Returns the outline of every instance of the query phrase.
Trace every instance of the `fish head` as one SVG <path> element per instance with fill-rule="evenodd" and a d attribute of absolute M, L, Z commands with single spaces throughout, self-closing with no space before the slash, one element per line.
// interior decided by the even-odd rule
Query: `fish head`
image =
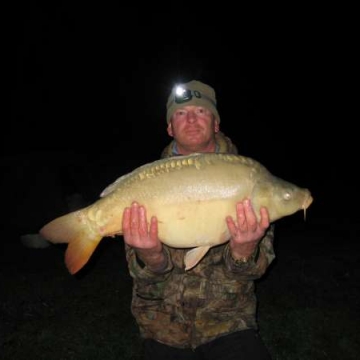
<path fill-rule="evenodd" d="M 313 201 L 312 195 L 308 189 L 300 187 L 277 177 L 271 175 L 256 184 L 252 193 L 252 201 L 254 208 L 258 210 L 262 207 L 266 207 L 268 210 L 271 222 L 279 219 L 283 217 L 291 215 L 300 210 L 304 211 L 304 218 L 306 218 L 306 209 L 310 206 Z"/>

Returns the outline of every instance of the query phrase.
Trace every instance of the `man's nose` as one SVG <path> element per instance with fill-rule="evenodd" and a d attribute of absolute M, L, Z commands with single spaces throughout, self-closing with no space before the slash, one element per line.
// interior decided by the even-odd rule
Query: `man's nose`
<path fill-rule="evenodd" d="M 188 111 L 187 116 L 187 121 L 191 123 L 195 122 L 197 118 L 195 112 L 193 111 Z"/>

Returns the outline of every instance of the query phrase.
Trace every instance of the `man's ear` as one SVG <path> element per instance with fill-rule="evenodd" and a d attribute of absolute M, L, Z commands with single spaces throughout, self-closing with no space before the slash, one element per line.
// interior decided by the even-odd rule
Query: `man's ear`
<path fill-rule="evenodd" d="M 215 119 L 214 125 L 214 129 L 215 133 L 218 133 L 220 129 L 220 127 L 219 123 L 217 119 Z"/>
<path fill-rule="evenodd" d="M 167 132 L 169 136 L 173 137 L 173 132 L 171 123 L 170 121 L 167 128 Z"/>

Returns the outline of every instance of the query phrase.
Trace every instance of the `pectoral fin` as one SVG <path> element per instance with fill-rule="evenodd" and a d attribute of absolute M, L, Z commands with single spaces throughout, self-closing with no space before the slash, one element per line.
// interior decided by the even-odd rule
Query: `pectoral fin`
<path fill-rule="evenodd" d="M 204 246 L 200 247 L 197 247 L 193 249 L 188 251 L 185 256 L 184 263 L 185 261 L 185 271 L 189 270 L 198 264 L 198 263 L 206 254 L 210 248 L 212 246 Z"/>

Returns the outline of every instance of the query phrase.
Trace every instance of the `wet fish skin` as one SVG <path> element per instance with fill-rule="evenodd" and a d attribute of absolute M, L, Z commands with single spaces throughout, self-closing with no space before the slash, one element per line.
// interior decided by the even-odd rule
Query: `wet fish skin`
<path fill-rule="evenodd" d="M 122 234 L 122 217 L 124 209 L 134 201 L 146 207 L 149 218 L 154 215 L 159 219 L 159 239 L 166 245 L 178 248 L 190 248 L 185 257 L 185 269 L 189 270 L 196 265 L 211 247 L 228 241 L 230 236 L 225 219 L 227 215 L 236 217 L 236 203 L 246 198 L 250 199 L 257 217 L 260 218 L 260 207 L 267 207 L 272 222 L 301 210 L 305 211 L 313 201 L 310 191 L 272 175 L 263 165 L 251 158 L 238 155 L 209 153 L 202 153 L 163 159 L 146 164 L 119 178 L 101 193 L 101 198 L 87 207 L 60 217 L 46 224 L 39 233 L 49 241 L 55 243 L 68 243 L 65 258 L 66 266 L 72 275 L 80 270 L 87 262 L 103 237 Z"/>

